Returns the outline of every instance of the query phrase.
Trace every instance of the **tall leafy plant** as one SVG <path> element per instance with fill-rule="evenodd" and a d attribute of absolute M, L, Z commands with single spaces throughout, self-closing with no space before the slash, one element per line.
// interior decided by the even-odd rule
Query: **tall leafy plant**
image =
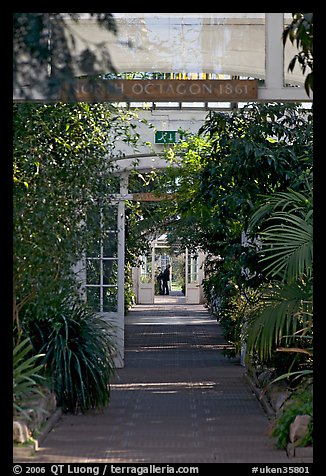
<path fill-rule="evenodd" d="M 27 419 L 29 419 L 28 411 L 31 407 L 31 401 L 37 396 L 42 396 L 41 385 L 45 380 L 42 371 L 44 368 L 44 363 L 39 363 L 44 354 L 34 354 L 32 345 L 29 338 L 25 338 L 14 346 L 13 351 L 13 412 L 14 416 L 22 416 Z"/>
<path fill-rule="evenodd" d="M 30 322 L 27 331 L 33 336 L 34 346 L 40 349 L 44 356 L 43 362 L 45 366 L 46 374 L 51 381 L 58 400 L 58 404 L 66 410 L 74 412 L 85 411 L 89 409 L 105 407 L 109 403 L 110 393 L 110 382 L 115 370 L 114 357 L 117 351 L 114 342 L 115 329 L 106 321 L 87 308 L 67 303 L 60 304 L 53 314 L 46 315 L 46 319 Z"/>
<path fill-rule="evenodd" d="M 104 232 L 100 227 L 90 226 L 89 217 L 95 209 L 98 215 L 104 199 L 108 202 L 111 194 L 119 191 L 119 178 L 115 174 L 114 159 L 121 154 L 117 144 L 117 139 L 132 146 L 138 144 L 139 136 L 134 120 L 137 114 L 117 109 L 111 105 L 78 103 L 74 104 L 57 103 L 53 104 L 15 104 L 13 112 L 14 135 L 13 140 L 14 204 L 14 335 L 17 340 L 28 335 L 38 353 L 45 353 L 44 359 L 46 372 L 58 397 L 58 403 L 71 411 L 103 406 L 108 403 L 110 378 L 114 370 L 113 360 L 115 349 L 113 341 L 115 331 L 107 323 L 83 308 L 73 266 L 84 256 L 85 250 L 95 241 L 99 243 Z"/>
<path fill-rule="evenodd" d="M 288 187 L 299 190 L 301 186 L 302 175 L 309 166 L 306 159 L 311 154 L 311 114 L 294 104 L 260 104 L 252 103 L 239 110 L 228 113 L 210 111 L 198 134 L 183 133 L 184 140 L 172 147 L 166 149 L 166 159 L 171 161 L 171 166 L 157 182 L 162 192 L 175 192 L 175 200 L 164 203 L 159 211 L 165 217 L 173 217 L 168 223 L 168 235 L 175 241 L 182 242 L 185 246 L 198 247 L 212 254 L 231 257 L 239 251 L 241 232 L 247 229 L 249 217 L 259 202 L 262 194 L 269 194 L 279 191 L 286 191 Z"/>
<path fill-rule="evenodd" d="M 94 230 L 87 226 L 87 218 L 92 210 L 102 204 L 103 198 L 119 190 L 119 179 L 114 173 L 113 159 L 120 154 L 117 144 L 117 138 L 135 146 L 139 138 L 136 128 L 130 125 L 135 116 L 132 112 L 123 112 L 110 105 L 99 104 L 93 105 L 81 103 L 73 104 L 58 103 L 53 105 L 14 104 L 14 132 L 13 145 L 14 167 L 14 192 L 13 196 L 14 214 L 14 300 L 16 301 L 15 326 L 19 328 L 19 320 L 27 316 L 35 319 L 56 304 L 60 295 L 63 300 L 68 294 L 78 300 L 78 296 L 73 266 L 83 255 L 89 243 L 101 238 L 101 229 Z M 33 315 L 27 310 L 33 305 Z"/>
<path fill-rule="evenodd" d="M 268 285 L 261 289 L 262 299 L 251 310 L 247 344 L 249 352 L 257 352 L 262 360 L 269 358 L 275 350 L 306 356 L 306 365 L 311 368 L 313 325 L 312 319 L 313 307 L 312 281 L 313 271 L 313 227 L 312 188 L 308 183 L 305 191 L 297 192 L 290 190 L 286 192 L 280 192 L 266 198 L 266 203 L 253 214 L 250 225 L 255 228 L 260 222 L 261 261 L 265 263 L 264 272 L 272 278 Z"/>

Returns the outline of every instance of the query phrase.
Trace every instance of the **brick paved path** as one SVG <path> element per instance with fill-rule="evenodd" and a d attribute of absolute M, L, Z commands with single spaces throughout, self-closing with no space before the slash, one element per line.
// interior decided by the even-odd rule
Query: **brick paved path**
<path fill-rule="evenodd" d="M 290 462 L 284 450 L 275 449 L 274 443 L 267 435 L 269 421 L 262 408 L 243 378 L 244 367 L 222 355 L 222 348 L 225 343 L 220 326 L 216 322 L 201 305 L 185 305 L 183 299 L 171 295 L 158 298 L 156 304 L 147 306 L 138 305 L 126 316 L 125 337 L 125 368 L 119 369 L 112 385 L 111 402 L 107 410 L 80 415 L 64 415 L 47 437 L 39 450 L 31 459 L 36 462 L 65 463 L 105 462 L 122 463 L 278 463 Z"/>

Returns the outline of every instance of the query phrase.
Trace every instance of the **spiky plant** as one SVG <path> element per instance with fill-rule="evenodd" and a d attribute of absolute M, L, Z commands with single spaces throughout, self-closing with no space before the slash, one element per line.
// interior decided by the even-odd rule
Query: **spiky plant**
<path fill-rule="evenodd" d="M 107 406 L 110 398 L 110 380 L 115 371 L 114 356 L 117 351 L 113 341 L 114 331 L 113 327 L 103 318 L 87 308 L 76 305 L 71 306 L 63 302 L 52 316 L 48 316 L 44 321 L 37 324 L 38 332 L 41 337 L 41 350 L 45 355 L 44 360 L 46 373 L 51 381 L 58 400 L 58 405 L 62 406 L 65 411 L 84 412 L 90 409 L 95 409 Z M 38 333 L 34 327 L 32 332 L 34 336 Z"/>

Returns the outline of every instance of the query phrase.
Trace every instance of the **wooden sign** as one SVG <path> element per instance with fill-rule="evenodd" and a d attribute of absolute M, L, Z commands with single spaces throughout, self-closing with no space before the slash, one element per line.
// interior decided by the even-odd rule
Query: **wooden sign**
<path fill-rule="evenodd" d="M 94 80 L 82 79 L 78 79 L 71 85 L 66 84 L 61 88 L 60 101 L 67 102 L 73 101 L 96 102 L 158 102 L 162 101 L 167 102 L 216 102 L 225 101 L 232 102 L 257 100 L 258 95 L 257 80 L 168 80 L 164 79 L 144 80 L 112 80 L 98 79 Z"/>
<path fill-rule="evenodd" d="M 175 198 L 175 194 L 169 193 L 171 194 L 166 194 L 158 196 L 153 193 L 149 192 L 144 192 L 142 193 L 133 193 L 133 200 L 137 201 L 152 202 L 157 202 L 165 200 L 171 200 L 171 199 Z"/>

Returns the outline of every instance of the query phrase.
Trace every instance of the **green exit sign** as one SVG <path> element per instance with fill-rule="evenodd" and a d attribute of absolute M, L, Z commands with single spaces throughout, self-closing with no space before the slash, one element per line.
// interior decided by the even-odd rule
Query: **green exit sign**
<path fill-rule="evenodd" d="M 177 131 L 156 131 L 155 134 L 155 144 L 161 144 L 176 143 L 180 141 L 180 133 Z"/>

